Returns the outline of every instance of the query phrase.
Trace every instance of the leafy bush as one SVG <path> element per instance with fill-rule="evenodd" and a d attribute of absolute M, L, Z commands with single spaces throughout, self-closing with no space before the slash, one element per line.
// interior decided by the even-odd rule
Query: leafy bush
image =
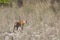
<path fill-rule="evenodd" d="M 0 0 L 0 3 L 4 3 L 2 4 L 8 3 L 11 1 L 9 0 Z"/>

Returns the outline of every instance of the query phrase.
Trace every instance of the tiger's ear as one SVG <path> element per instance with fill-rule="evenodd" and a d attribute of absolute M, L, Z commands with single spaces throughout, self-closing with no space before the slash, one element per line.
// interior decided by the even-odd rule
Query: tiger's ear
<path fill-rule="evenodd" d="M 27 20 L 25 20 L 25 23 L 27 23 Z"/>
<path fill-rule="evenodd" d="M 27 24 L 27 19 L 26 22 Z"/>

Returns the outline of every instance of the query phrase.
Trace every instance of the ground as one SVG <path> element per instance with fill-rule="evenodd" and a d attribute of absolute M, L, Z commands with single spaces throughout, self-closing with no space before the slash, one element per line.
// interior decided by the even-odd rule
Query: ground
<path fill-rule="evenodd" d="M 13 6 L 13 8 L 9 7 L 0 8 L 0 40 L 60 40 L 60 3 L 59 2 L 56 2 L 56 1 L 53 3 L 53 5 L 50 3 L 51 0 L 48 0 L 48 1 L 45 0 L 45 1 L 41 1 L 40 3 L 39 1 L 35 1 L 34 0 L 28 3 L 27 1 L 21 8 L 18 8 L 19 7 Z M 24 28 L 23 31 L 21 32 L 21 30 L 18 30 L 19 31 L 13 32 L 14 23 L 20 19 L 24 19 L 24 20 L 27 20 L 27 23 L 24 25 Z M 34 1 L 34 2 L 33 2 Z"/>

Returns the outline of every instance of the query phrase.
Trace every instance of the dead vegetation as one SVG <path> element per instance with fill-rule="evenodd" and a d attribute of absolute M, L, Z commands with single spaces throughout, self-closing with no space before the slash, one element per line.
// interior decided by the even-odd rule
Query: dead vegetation
<path fill-rule="evenodd" d="M 13 3 L 14 4 L 12 8 L 0 8 L 0 31 L 1 33 L 10 32 L 12 33 L 14 32 L 12 32 L 14 23 L 20 19 L 18 18 L 22 19 L 27 20 L 27 23 L 24 27 L 23 33 L 19 32 L 21 30 L 18 30 L 17 34 L 15 35 L 16 34 L 14 34 L 15 36 L 14 37 L 13 35 L 14 39 L 12 40 L 15 40 L 16 35 L 17 35 L 18 35 L 18 38 L 18 40 L 60 40 L 60 1 L 58 0 L 23 0 L 23 6 L 20 7 L 20 8 L 15 5 L 17 4 Z M 4 38 L 4 36 L 0 36 L 0 40 L 3 40 Z M 1 37 L 2 37 L 2 38 L 1 39 Z"/>

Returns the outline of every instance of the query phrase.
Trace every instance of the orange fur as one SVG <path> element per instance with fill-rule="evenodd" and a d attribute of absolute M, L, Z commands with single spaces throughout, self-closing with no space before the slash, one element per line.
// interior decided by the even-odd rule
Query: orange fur
<path fill-rule="evenodd" d="M 21 27 L 21 28 L 23 31 L 23 27 L 25 23 L 25 20 L 20 20 L 19 23 Z"/>
<path fill-rule="evenodd" d="M 15 23 L 14 27 L 14 31 L 16 27 L 17 29 L 17 31 L 20 26 L 23 31 L 23 27 L 26 22 L 24 21 L 26 20 L 20 20 L 20 21 Z"/>

